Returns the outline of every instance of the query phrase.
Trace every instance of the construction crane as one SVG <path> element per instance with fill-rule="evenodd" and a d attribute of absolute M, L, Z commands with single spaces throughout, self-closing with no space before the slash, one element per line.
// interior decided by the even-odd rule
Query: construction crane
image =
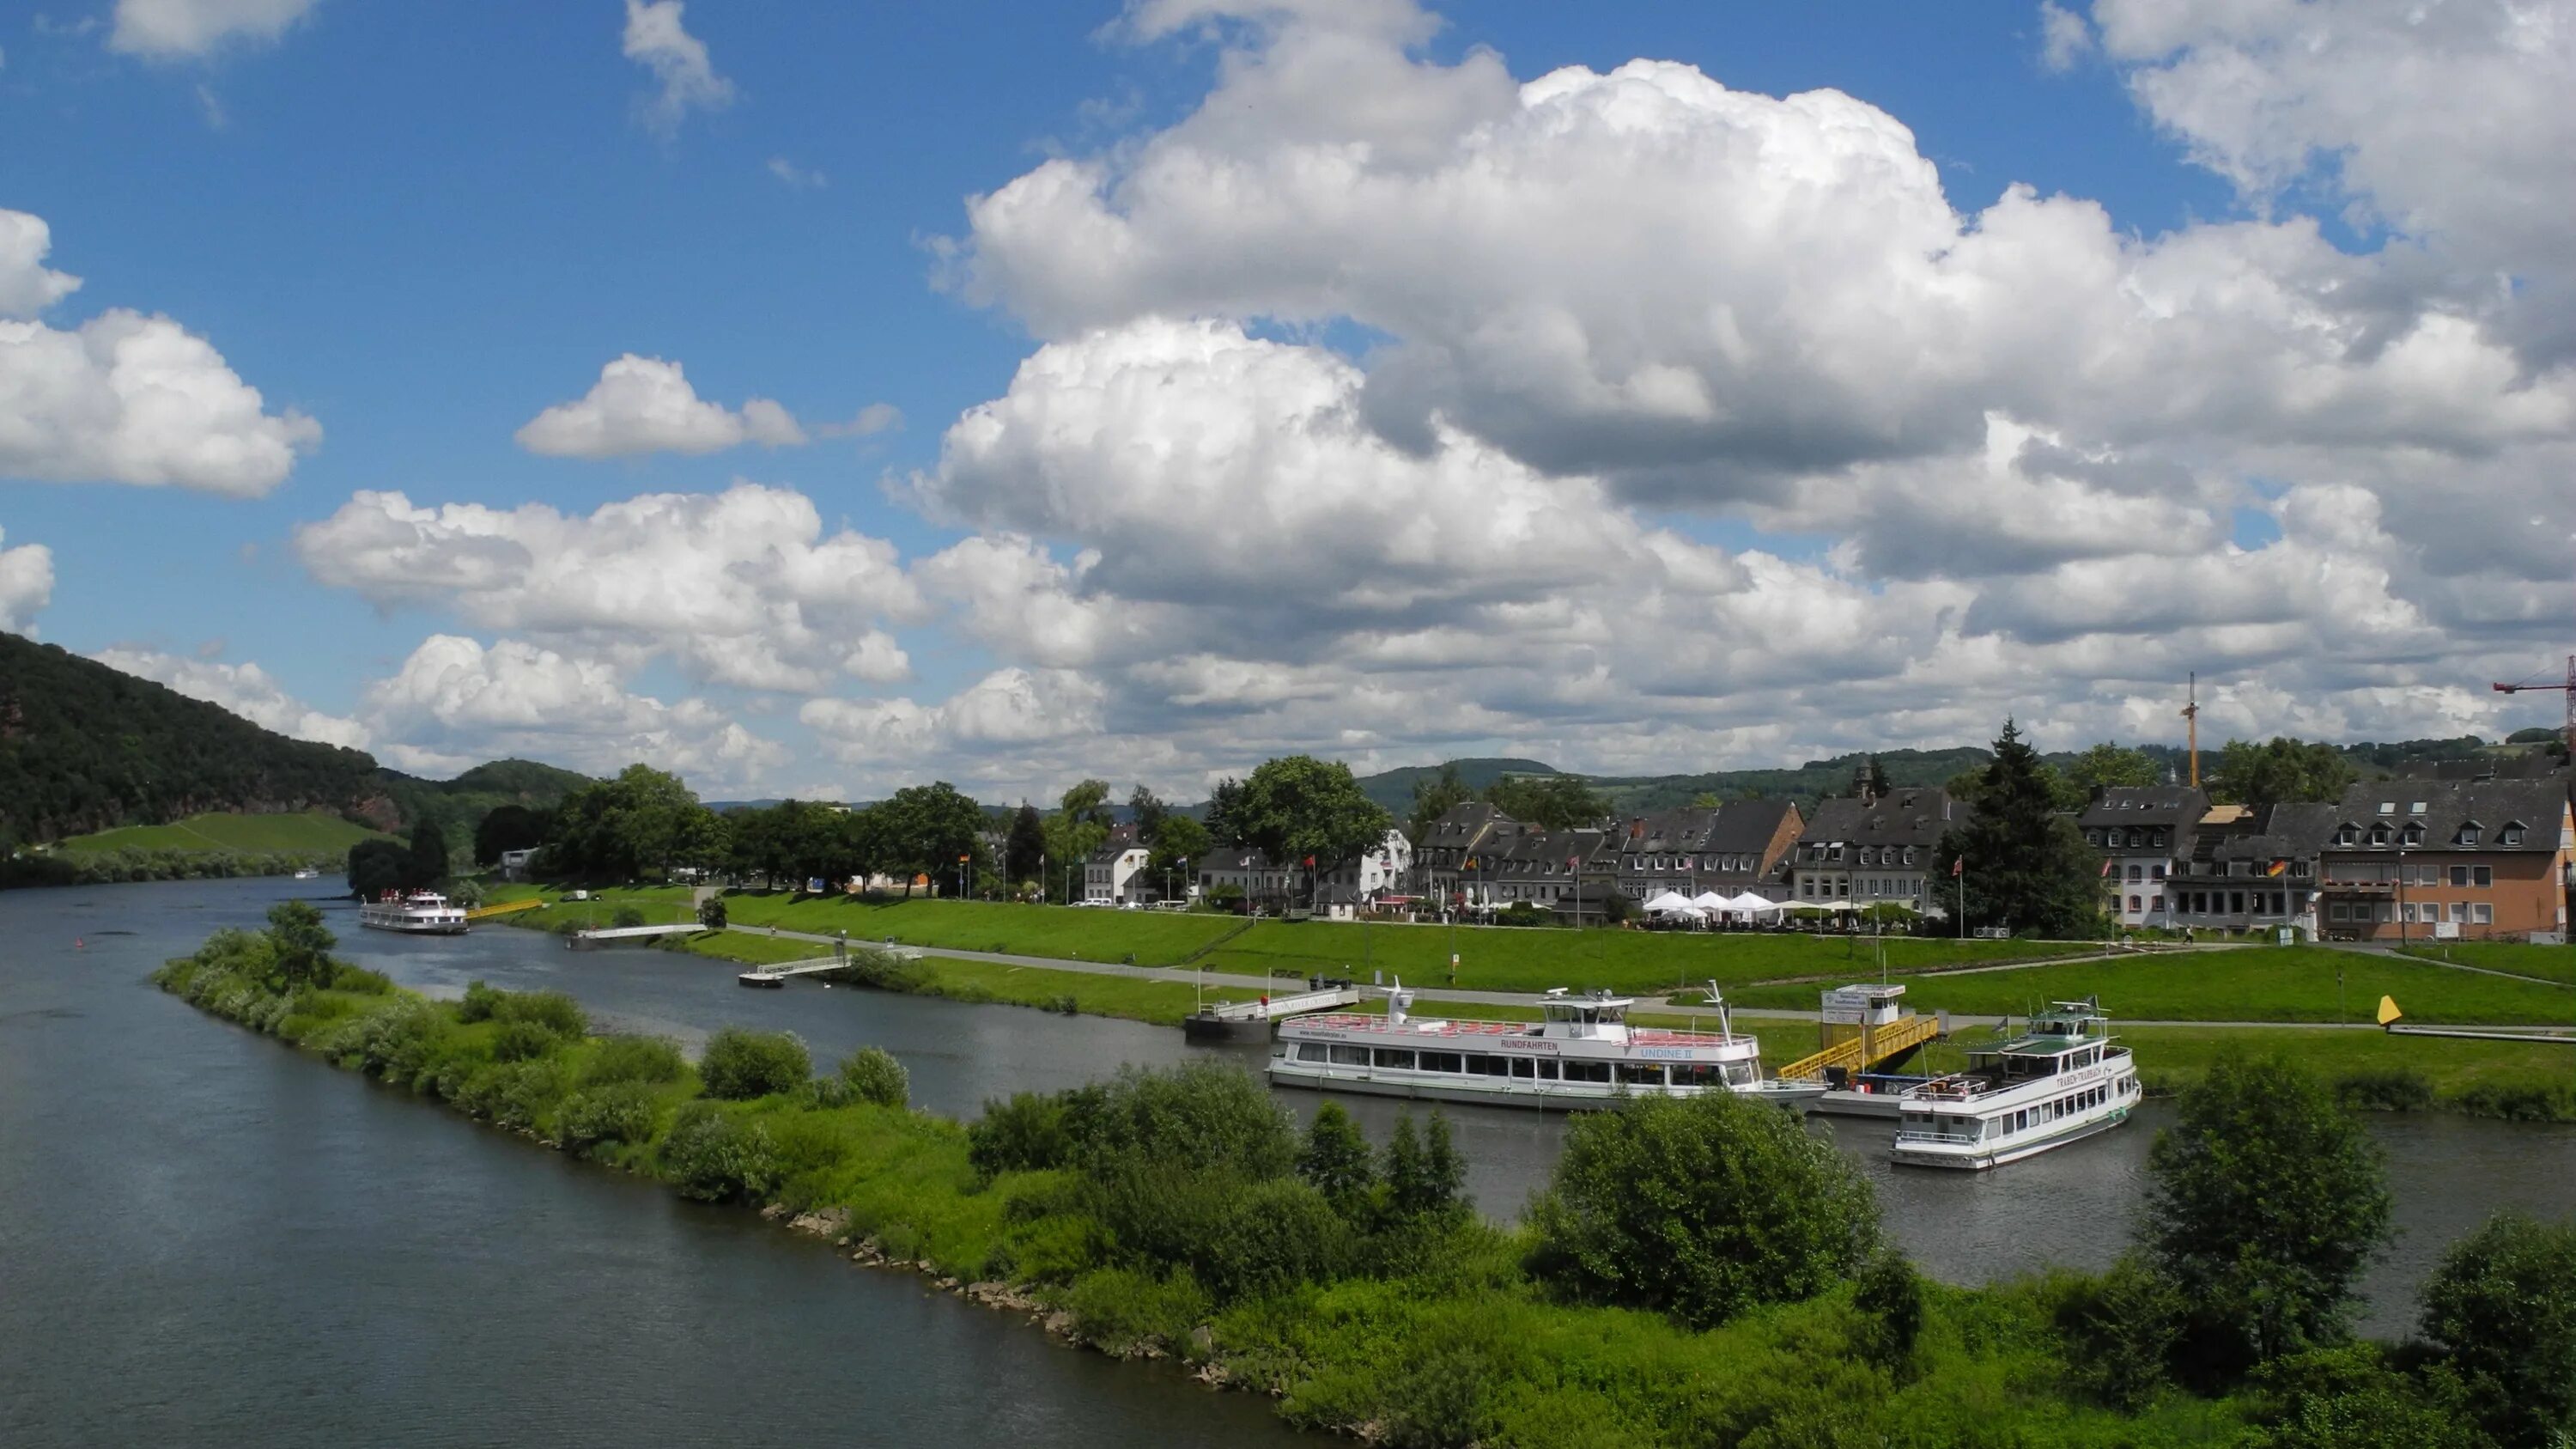
<path fill-rule="evenodd" d="M 2179 713 L 2187 720 L 2188 737 L 2189 785 L 2196 790 L 2200 784 L 2197 742 L 2197 718 L 2199 710 L 2196 700 L 2196 670 L 2190 674 L 2190 686 L 2189 704 Z M 2576 680 L 2576 672 L 2571 672 L 2571 680 Z M 2576 660 L 2571 660 L 2571 666 L 2576 666 Z M 2571 694 L 2571 700 L 2576 700 L 2576 694 Z M 2571 710 L 2576 710 L 2576 704 L 2571 704 Z"/>
<path fill-rule="evenodd" d="M 2543 691 L 2564 691 L 2566 699 L 2565 736 L 2571 761 L 2576 761 L 2576 655 L 2570 655 L 2568 661 L 2567 677 L 2564 683 L 2539 683 L 2533 682 L 2515 683 L 2495 682 L 2492 687 L 2496 692 L 2508 694 Z"/>

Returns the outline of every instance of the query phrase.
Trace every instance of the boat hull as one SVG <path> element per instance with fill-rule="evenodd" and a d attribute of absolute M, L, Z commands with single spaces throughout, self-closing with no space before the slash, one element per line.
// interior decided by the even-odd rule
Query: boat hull
<path fill-rule="evenodd" d="M 2067 1123 L 2062 1129 L 2007 1143 L 1966 1145 L 1897 1142 L 1891 1149 L 1892 1161 L 1899 1165 L 1971 1171 L 1988 1170 L 2075 1143 L 2125 1123 L 2131 1110 L 2123 1105 L 2108 1108 L 2101 1114 Z"/>
<path fill-rule="evenodd" d="M 359 924 L 367 928 L 405 934 L 430 935 L 465 935 L 469 928 L 466 922 L 438 923 L 387 921 L 368 919 L 362 916 Z"/>
<path fill-rule="evenodd" d="M 1337 1074 L 1297 1062 L 1273 1060 L 1268 1070 L 1273 1084 L 1326 1091 L 1433 1101 L 1495 1105 L 1558 1111 L 1595 1110 L 1614 1107 L 1631 1098 L 1645 1095 L 1687 1097 L 1717 1091 L 1803 1110 L 1824 1096 L 1825 1087 L 1766 1082 L 1753 1089 L 1684 1087 L 1632 1088 L 1590 1084 L 1542 1084 L 1523 1079 L 1469 1077 L 1444 1080 L 1373 1071 Z"/>

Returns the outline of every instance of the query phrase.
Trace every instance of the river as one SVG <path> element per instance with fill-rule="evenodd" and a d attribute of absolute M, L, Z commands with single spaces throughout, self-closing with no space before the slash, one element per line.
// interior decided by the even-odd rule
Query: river
<path fill-rule="evenodd" d="M 1063 1350 L 1010 1317 L 963 1305 L 903 1276 L 859 1270 L 738 1210 L 708 1208 L 455 1119 L 445 1109 L 357 1081 L 162 996 L 143 977 L 220 925 L 254 925 L 274 900 L 318 894 L 314 884 L 269 879 L 0 892 L 0 1345 L 0 1442 L 633 1442 L 692 1436 L 750 1444 L 808 1442 L 1291 1443 L 1260 1400 L 1201 1391 L 1171 1372 Z M 741 991 L 724 963 L 652 950 L 572 953 L 544 934 L 494 926 L 457 939 L 360 932 L 344 902 L 325 904 L 345 955 L 431 994 L 457 994 L 468 980 L 571 992 L 603 1027 L 697 1039 L 724 1023 L 795 1029 L 824 1063 L 871 1043 L 905 1062 L 918 1105 L 970 1115 L 985 1098 L 1223 1050 L 1257 1066 L 1260 1049 L 1189 1047 L 1174 1029 L 801 983 L 773 992 Z M 1990 1174 L 1898 1172 L 1885 1163 L 1885 1124 L 1818 1118 L 1871 1177 L 1897 1240 L 1932 1274 L 1975 1283 L 2055 1264 L 2098 1268 L 2120 1251 L 2162 1109 L 2151 1104 L 2132 1127 Z M 2367 1331 L 2403 1333 L 2419 1285 L 2444 1246 L 2500 1206 L 2558 1215 L 2576 1171 L 2576 1130 L 2429 1115 L 2372 1119 L 2388 1153 L 2401 1237 L 2368 1277 Z M 1502 1108 L 1449 1108 L 1478 1204 L 1508 1218 L 1555 1163 L 1563 1119 Z M 1348 1105 L 1378 1141 L 1397 1106 L 1365 1097 Z M 1315 1094 L 1280 1093 L 1303 1113 Z"/>

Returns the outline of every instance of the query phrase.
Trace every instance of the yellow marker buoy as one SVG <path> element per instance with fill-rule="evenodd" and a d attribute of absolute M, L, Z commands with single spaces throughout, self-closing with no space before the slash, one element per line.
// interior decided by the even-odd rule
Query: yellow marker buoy
<path fill-rule="evenodd" d="M 2400 1019 L 2403 1014 L 2391 996 L 2383 995 L 2377 1013 L 2377 1023 L 2385 1027 Z"/>

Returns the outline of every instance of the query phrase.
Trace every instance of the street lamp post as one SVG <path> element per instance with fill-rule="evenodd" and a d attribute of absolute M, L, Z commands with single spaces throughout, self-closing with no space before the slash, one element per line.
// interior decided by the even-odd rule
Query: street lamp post
<path fill-rule="evenodd" d="M 2401 951 L 2408 943 L 2409 908 L 2406 898 L 2407 871 L 2405 846 L 2401 843 L 2397 849 L 2397 874 L 2396 891 L 2398 923 L 2400 927 L 2400 941 Z"/>

